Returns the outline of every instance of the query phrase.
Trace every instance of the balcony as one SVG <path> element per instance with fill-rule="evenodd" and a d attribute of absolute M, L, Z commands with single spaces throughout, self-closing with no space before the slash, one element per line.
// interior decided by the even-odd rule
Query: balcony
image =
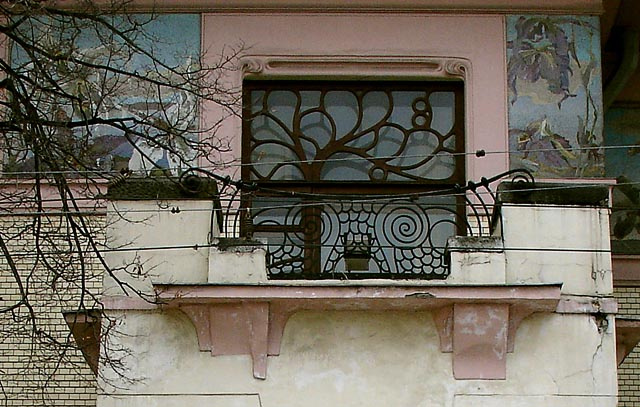
<path fill-rule="evenodd" d="M 566 202 L 581 206 L 594 205 L 607 199 L 608 193 L 605 187 L 564 186 L 560 189 L 536 184 L 527 173 L 513 171 L 449 190 L 406 195 L 324 196 L 321 202 L 316 195 L 299 193 L 262 195 L 249 185 L 241 188 L 223 179 L 219 191 L 214 180 L 199 179 L 158 181 L 151 179 L 129 180 L 110 189 L 110 256 L 117 266 L 139 276 L 135 282 L 143 291 L 154 283 L 260 283 L 283 281 L 356 281 L 360 280 L 407 281 L 457 284 L 506 282 L 504 273 L 477 273 L 485 266 L 475 265 L 473 275 L 466 276 L 467 269 L 451 260 L 453 252 L 484 252 L 488 269 L 503 262 L 505 256 L 517 259 L 522 250 L 505 252 L 505 226 L 518 221 L 504 216 L 505 205 L 533 205 L 523 216 L 550 210 L 545 206 Z M 531 247 L 533 237 L 543 234 L 538 246 L 548 247 L 547 235 L 540 230 L 525 231 L 516 226 L 510 228 L 508 238 L 518 247 Z M 566 263 L 567 254 L 550 252 L 534 253 L 540 259 L 552 256 L 551 262 Z M 557 230 L 559 241 L 569 248 L 574 246 L 566 230 Z M 608 240 L 600 243 L 599 256 L 605 256 L 609 246 Z M 493 191 L 500 180 L 516 178 L 503 186 L 497 194 Z M 563 221 L 563 215 L 542 228 L 556 229 L 553 222 Z M 562 214 L 568 210 L 561 206 L 549 213 Z M 520 271 L 511 281 L 518 282 L 526 272 Z M 544 274 L 554 275 L 555 271 L 545 271 L 535 277 L 536 282 Z M 551 264 L 544 270 L 555 270 Z M 557 282 L 559 278 L 551 278 L 547 281 Z"/>
<path fill-rule="evenodd" d="M 516 333 L 521 322 L 534 313 L 545 313 L 559 319 L 564 315 L 593 317 L 598 329 L 587 323 L 589 334 L 610 332 L 608 315 L 617 312 L 613 301 L 608 229 L 607 188 L 539 185 L 525 175 L 521 182 L 505 182 L 496 193 L 490 191 L 505 174 L 442 193 L 417 197 L 393 196 L 389 203 L 371 199 L 312 201 L 307 205 L 296 205 L 290 212 L 300 214 L 295 221 L 264 223 L 271 206 L 244 206 L 259 196 L 254 189 L 225 195 L 231 184 L 219 191 L 203 180 L 185 186 L 175 182 L 164 186 L 173 192 L 162 200 L 155 189 L 150 198 L 140 195 L 141 188 L 111 191 L 110 240 L 116 249 L 108 253 L 109 264 L 120 279 L 143 294 L 143 298 L 122 292 L 121 285 L 105 279 L 105 306 L 114 312 L 135 312 L 179 310 L 193 322 L 200 351 L 218 355 L 250 355 L 255 379 L 267 379 L 267 360 L 280 354 L 280 346 L 288 319 L 298 312 L 430 312 L 439 336 L 439 352 L 452 354 L 453 379 L 505 379 L 507 375 L 507 353 L 516 352 Z M 395 249 L 385 240 L 390 233 L 376 223 L 389 218 L 394 211 L 402 211 L 407 222 L 426 224 L 421 233 L 409 234 L 408 229 L 398 228 L 408 236 L 427 236 L 408 239 Z M 313 222 L 332 216 L 344 222 L 335 229 L 320 226 L 315 236 L 334 236 L 311 247 L 284 237 L 306 230 L 302 215 L 309 208 Z M 305 263 L 334 252 L 339 255 L 333 264 L 345 270 L 316 278 L 305 274 Z M 317 257 L 302 257 L 284 281 L 273 253 L 297 253 L 317 253 Z M 418 249 L 431 258 L 439 256 L 438 262 L 420 260 L 415 271 L 403 269 L 402 261 Z M 452 195 L 464 202 L 465 217 L 441 202 Z M 268 197 L 304 201 L 308 196 Z M 613 348 L 611 335 L 605 337 L 607 353 Z M 514 171 L 508 177 L 523 175 Z"/>

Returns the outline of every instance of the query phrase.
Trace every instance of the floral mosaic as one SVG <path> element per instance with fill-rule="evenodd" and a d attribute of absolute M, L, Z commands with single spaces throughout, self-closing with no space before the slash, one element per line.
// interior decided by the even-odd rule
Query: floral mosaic
<path fill-rule="evenodd" d="M 510 167 L 530 169 L 537 177 L 592 177 L 604 175 L 604 154 L 601 148 L 603 141 L 602 133 L 603 125 L 599 30 L 599 23 L 597 17 L 549 16 L 507 16 L 507 59 L 509 102 L 509 127 Z"/>

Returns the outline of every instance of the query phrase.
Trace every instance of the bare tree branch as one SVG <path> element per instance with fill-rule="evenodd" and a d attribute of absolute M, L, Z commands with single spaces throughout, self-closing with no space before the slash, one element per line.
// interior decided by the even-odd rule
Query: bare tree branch
<path fill-rule="evenodd" d="M 96 4 L 88 0 L 76 1 L 74 7 L 57 8 L 54 3 L 42 0 L 0 0 L 0 45 L 6 48 L 8 58 L 0 60 L 0 146 L 3 158 L 0 191 L 0 287 L 10 294 L 0 297 L 0 349 L 16 348 L 17 368 L 4 371 L 0 362 L 0 394 L 7 405 L 17 400 L 23 405 L 56 405 L 57 380 L 73 368 L 90 383 L 96 384 L 87 365 L 82 360 L 79 345 L 64 323 L 74 330 L 82 325 L 80 315 L 93 315 L 101 322 L 102 362 L 126 382 L 135 382 L 122 363 L 128 349 L 116 349 L 103 335 L 117 333 L 117 323 L 104 313 L 100 285 L 103 277 L 110 277 L 122 292 L 155 302 L 155 298 L 121 277 L 122 273 L 144 279 L 138 262 L 113 267 L 104 258 L 106 223 L 102 199 L 106 181 L 119 173 L 175 179 L 201 162 L 213 163 L 211 156 L 228 148 L 217 130 L 224 117 L 214 118 L 207 127 L 200 118 L 204 102 L 223 110 L 225 115 L 238 115 L 240 96 L 236 89 L 226 88 L 222 79 L 236 68 L 235 61 L 243 50 L 242 44 L 231 44 L 212 66 L 203 65 L 198 33 L 195 46 L 171 44 L 171 38 L 158 38 L 153 32 L 168 16 L 127 14 L 127 0 Z M 216 177 L 215 171 L 201 170 L 201 174 Z M 72 316 L 65 322 L 61 313 Z M 16 377 L 23 382 L 17 390 Z"/>

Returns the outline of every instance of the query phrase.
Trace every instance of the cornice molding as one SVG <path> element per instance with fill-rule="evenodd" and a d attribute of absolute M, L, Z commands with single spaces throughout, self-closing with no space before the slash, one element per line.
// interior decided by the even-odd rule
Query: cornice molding
<path fill-rule="evenodd" d="M 591 15 L 603 13 L 602 0 L 380 0 L 374 1 L 366 0 L 209 0 L 133 0 L 128 6 L 130 10 L 142 11 L 146 10 L 188 12 L 225 12 L 242 13 L 267 12 L 395 12 L 418 13 L 422 12 L 437 13 L 498 14 L 517 14 L 521 13 Z M 70 0 L 53 1 L 54 5 L 64 7 L 72 7 L 74 2 Z M 108 3 L 106 0 L 96 0 L 100 2 Z"/>
<path fill-rule="evenodd" d="M 241 72 L 244 78 L 273 78 L 280 77 L 329 78 L 352 79 L 370 78 L 382 79 L 386 77 L 395 79 L 428 78 L 453 79 L 469 80 L 471 69 L 470 61 L 462 58 L 440 57 L 367 56 L 356 55 L 350 56 L 299 56 L 277 55 L 246 55 L 240 59 Z"/>

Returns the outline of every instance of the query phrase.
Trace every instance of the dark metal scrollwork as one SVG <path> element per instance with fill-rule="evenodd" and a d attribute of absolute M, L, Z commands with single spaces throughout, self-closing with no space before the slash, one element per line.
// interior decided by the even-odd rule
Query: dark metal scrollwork
<path fill-rule="evenodd" d="M 456 154 L 463 149 L 464 141 L 463 88 L 460 82 L 436 83 L 382 83 L 352 82 L 297 82 L 280 84 L 275 81 L 267 84 L 261 82 L 245 84 L 243 147 L 245 165 L 242 179 L 260 182 L 291 181 L 317 182 L 334 181 L 362 181 L 382 183 L 392 182 L 449 183 L 459 182 L 463 174 L 464 157 Z"/>
<path fill-rule="evenodd" d="M 488 235 L 490 231 L 492 208 L 495 197 L 491 187 L 497 181 L 511 178 L 512 182 L 522 183 L 523 187 L 534 186 L 533 176 L 527 170 L 514 170 L 451 189 L 402 195 L 320 195 L 256 189 L 243 194 L 245 205 L 251 205 L 250 216 L 245 216 L 244 232 L 267 243 L 267 266 L 270 279 L 330 278 L 349 279 L 374 278 L 399 279 L 445 279 L 450 274 L 445 254 L 447 239 L 454 235 Z"/>

